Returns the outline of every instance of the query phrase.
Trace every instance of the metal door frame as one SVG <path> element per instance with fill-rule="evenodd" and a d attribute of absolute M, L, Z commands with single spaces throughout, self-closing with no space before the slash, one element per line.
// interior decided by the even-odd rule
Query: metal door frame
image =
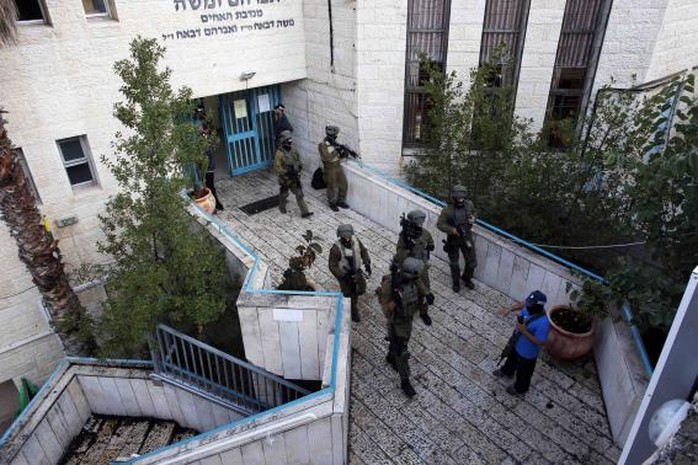
<path fill-rule="evenodd" d="M 225 143 L 228 165 L 231 176 L 269 167 L 273 160 L 274 151 L 273 116 L 273 107 L 280 102 L 280 85 L 268 86 L 219 95 L 219 106 L 223 128 L 223 139 Z M 234 113 L 234 101 L 243 99 L 246 101 L 247 122 L 239 122 Z M 259 97 L 265 94 L 269 95 L 269 112 L 259 113 Z"/>

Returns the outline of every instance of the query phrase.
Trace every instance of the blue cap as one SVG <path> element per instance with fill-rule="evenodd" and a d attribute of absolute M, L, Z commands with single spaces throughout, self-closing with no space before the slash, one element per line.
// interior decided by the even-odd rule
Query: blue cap
<path fill-rule="evenodd" d="M 546 295 L 539 290 L 534 290 L 525 300 L 526 305 L 529 306 L 538 304 L 543 305 L 548 301 Z"/>

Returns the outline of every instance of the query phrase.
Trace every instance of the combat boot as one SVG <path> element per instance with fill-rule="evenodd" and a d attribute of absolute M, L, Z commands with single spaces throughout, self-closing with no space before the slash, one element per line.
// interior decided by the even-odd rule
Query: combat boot
<path fill-rule="evenodd" d="M 420 314 L 420 317 L 423 321 L 425 325 L 430 326 L 432 325 L 432 320 L 430 316 L 426 313 L 422 313 L 424 314 Z"/>
<path fill-rule="evenodd" d="M 349 208 L 349 205 L 344 201 L 340 202 L 338 202 L 337 205 L 338 207 L 346 209 Z"/>
<path fill-rule="evenodd" d="M 391 353 L 388 353 L 385 358 L 387 363 L 391 366 L 393 370 L 398 371 L 396 363 L 395 355 Z"/>
<path fill-rule="evenodd" d="M 459 280 L 455 280 L 454 282 L 453 280 L 452 288 L 453 292 L 458 293 L 460 290 L 460 282 Z"/>
<path fill-rule="evenodd" d="M 358 309 L 352 309 L 351 312 L 351 318 L 353 322 L 357 322 L 357 323 L 361 321 Z"/>
<path fill-rule="evenodd" d="M 339 209 L 335 203 L 330 203 L 329 205 L 332 211 L 337 212 L 339 211 Z"/>
<path fill-rule="evenodd" d="M 406 379 L 401 381 L 401 388 L 404 393 L 410 398 L 412 398 L 416 393 L 409 380 Z"/>

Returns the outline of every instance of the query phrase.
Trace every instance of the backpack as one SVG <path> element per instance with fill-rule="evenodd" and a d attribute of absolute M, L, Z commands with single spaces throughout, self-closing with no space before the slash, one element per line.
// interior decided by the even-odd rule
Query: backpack
<path fill-rule="evenodd" d="M 324 174 L 322 168 L 318 167 L 313 174 L 311 183 L 311 187 L 317 190 L 325 189 L 327 186 L 324 179 Z"/>

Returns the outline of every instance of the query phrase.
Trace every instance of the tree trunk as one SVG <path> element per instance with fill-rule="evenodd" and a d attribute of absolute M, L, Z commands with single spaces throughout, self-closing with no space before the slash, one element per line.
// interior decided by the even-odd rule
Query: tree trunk
<path fill-rule="evenodd" d="M 16 159 L 12 143 L 7 134 L 2 110 L 0 110 L 0 211 L 18 245 L 20 260 L 26 265 L 50 312 L 55 326 L 63 341 L 67 352 L 90 352 L 95 344 L 91 336 L 91 322 L 70 285 L 64 269 L 57 241 L 45 226 L 21 166 Z M 76 336 L 78 331 L 88 335 L 86 338 Z"/>

